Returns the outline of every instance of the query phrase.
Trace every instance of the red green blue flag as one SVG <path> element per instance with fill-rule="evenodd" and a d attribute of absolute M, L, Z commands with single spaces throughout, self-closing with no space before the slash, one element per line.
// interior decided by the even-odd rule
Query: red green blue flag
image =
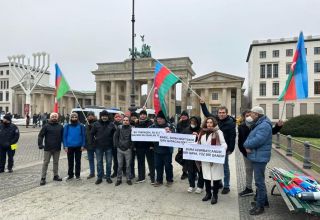
<path fill-rule="evenodd" d="M 161 109 L 167 118 L 168 114 L 165 99 L 165 97 L 170 88 L 178 82 L 181 80 L 170 70 L 165 66 L 158 61 L 157 60 L 155 67 L 154 89 L 154 105 L 155 113 L 158 114 L 158 113 Z"/>
<path fill-rule="evenodd" d="M 55 101 L 54 112 L 58 112 L 58 104 L 57 100 L 61 99 L 70 89 L 68 82 L 66 80 L 63 75 L 61 70 L 58 65 L 59 64 L 55 64 L 55 69 L 56 73 L 55 84 L 56 89 L 55 94 L 56 98 Z"/>
<path fill-rule="evenodd" d="M 294 100 L 299 99 L 303 99 L 308 98 L 308 75 L 306 57 L 306 53 L 304 43 L 304 37 L 302 32 L 300 32 L 296 50 L 293 59 L 293 61 L 291 65 L 289 75 L 287 79 L 285 87 L 283 91 L 278 99 L 278 101 Z"/>

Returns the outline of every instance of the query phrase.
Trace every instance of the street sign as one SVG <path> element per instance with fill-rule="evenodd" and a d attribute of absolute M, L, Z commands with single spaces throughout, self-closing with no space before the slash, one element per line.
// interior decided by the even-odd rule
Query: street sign
<path fill-rule="evenodd" d="M 187 110 L 192 110 L 192 106 L 187 106 Z"/>

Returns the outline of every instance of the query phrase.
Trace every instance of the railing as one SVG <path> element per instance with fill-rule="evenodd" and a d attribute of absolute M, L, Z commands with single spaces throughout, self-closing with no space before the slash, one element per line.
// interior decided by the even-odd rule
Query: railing
<path fill-rule="evenodd" d="M 273 135 L 273 143 L 275 144 L 276 148 L 280 149 L 280 148 L 286 151 L 286 156 L 288 157 L 292 157 L 292 156 L 303 162 L 303 168 L 306 169 L 312 169 L 319 173 L 320 173 L 320 147 L 311 144 L 307 141 L 302 141 L 294 138 L 290 135 L 285 135 L 278 133 L 275 135 Z"/>

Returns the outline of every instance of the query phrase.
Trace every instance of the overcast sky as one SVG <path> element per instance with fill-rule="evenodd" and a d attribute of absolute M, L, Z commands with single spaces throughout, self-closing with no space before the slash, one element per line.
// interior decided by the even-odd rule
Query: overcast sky
<path fill-rule="evenodd" d="M 189 56 L 193 62 L 193 68 L 198 76 L 214 71 L 219 71 L 244 77 L 247 73 L 247 65 L 245 61 L 251 40 L 259 40 L 298 36 L 300 30 L 304 30 L 304 35 L 320 35 L 320 0 L 314 0 L 207 0 L 136 0 L 136 32 L 138 36 L 144 33 L 146 43 L 151 45 L 152 55 L 155 59 Z M 94 76 L 90 73 L 97 68 L 96 63 L 122 61 L 130 56 L 127 48 L 131 47 L 131 20 L 132 0 L 2 0 L 0 10 L 0 23 L 1 31 L 0 62 L 7 62 L 7 55 L 24 54 L 30 57 L 33 52 L 45 51 L 51 54 L 51 64 L 50 71 L 54 73 L 54 62 L 58 63 L 72 88 L 79 90 L 95 90 Z M 136 42 L 137 48 L 141 47 L 141 39 L 137 37 Z M 51 79 L 52 85 L 55 78 L 52 73 Z"/>

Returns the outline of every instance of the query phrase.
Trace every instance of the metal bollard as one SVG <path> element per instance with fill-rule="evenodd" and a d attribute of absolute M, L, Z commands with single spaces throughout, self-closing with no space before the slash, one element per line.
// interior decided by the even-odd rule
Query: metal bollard
<path fill-rule="evenodd" d="M 305 141 L 304 144 L 304 150 L 305 148 L 304 157 L 303 168 L 307 169 L 311 169 L 312 165 L 311 163 L 310 150 L 310 143 L 307 141 Z"/>
<path fill-rule="evenodd" d="M 287 145 L 286 156 L 292 156 L 293 155 L 292 152 L 292 136 L 291 135 L 287 135 Z"/>
<path fill-rule="evenodd" d="M 276 148 L 279 149 L 280 147 L 280 135 L 279 131 L 276 135 Z"/>

